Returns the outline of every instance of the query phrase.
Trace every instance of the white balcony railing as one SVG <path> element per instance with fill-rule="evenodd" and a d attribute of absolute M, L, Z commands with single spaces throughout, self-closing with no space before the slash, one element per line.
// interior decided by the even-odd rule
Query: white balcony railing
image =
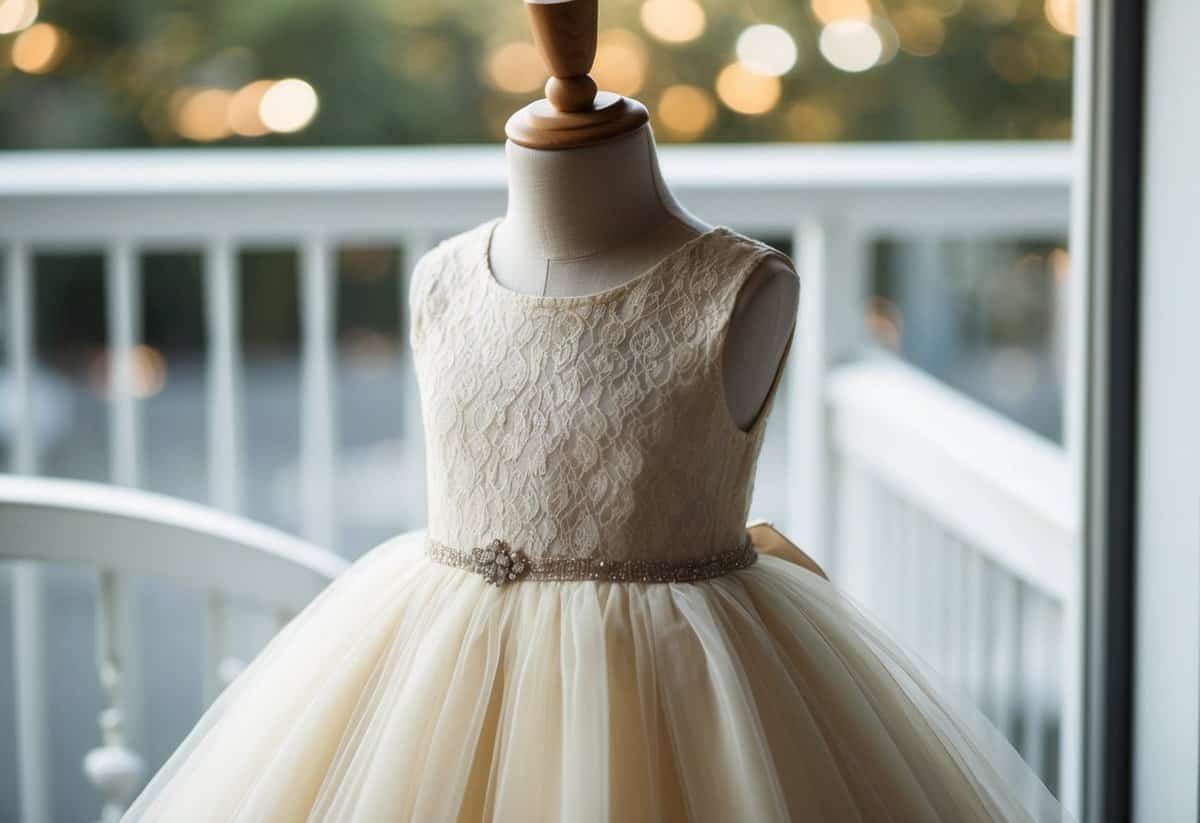
<path fill-rule="evenodd" d="M 1049 443 L 908 366 L 870 354 L 863 318 L 869 248 L 878 237 L 1061 237 L 1067 234 L 1071 160 L 1066 145 L 797 146 L 663 148 L 664 174 L 685 205 L 705 219 L 760 236 L 789 238 L 803 281 L 801 330 L 765 456 L 777 519 L 900 638 L 973 696 L 1072 807 L 1077 787 L 1079 507 L 1074 450 Z M 334 254 L 346 244 L 391 244 L 402 250 L 400 296 L 413 261 L 436 240 L 504 211 L 503 156 L 498 148 L 271 151 L 49 153 L 0 155 L 0 248 L 3 252 L 7 395 L 12 473 L 36 475 L 41 467 L 35 400 L 37 254 L 69 249 L 104 255 L 107 343 L 113 365 L 107 436 L 112 484 L 145 486 L 145 423 L 133 387 L 133 355 L 140 338 L 141 256 L 148 251 L 182 250 L 202 256 L 205 299 L 206 447 L 211 504 L 231 512 L 243 511 L 246 493 L 243 360 L 239 330 L 239 252 L 258 247 L 290 247 L 298 257 L 300 332 L 299 531 L 314 544 L 332 546 L 339 518 L 334 489 L 339 450 L 335 411 Z M 23 633 L 15 668 L 21 802 L 24 820 L 50 820 L 54 781 L 45 738 L 43 610 L 38 573 L 26 565 L 14 579 L 14 621 Z M 130 572 L 117 554 L 95 563 L 118 576 Z M 34 545 L 19 554 L 51 563 Z M 148 683 L 154 675 L 135 664 L 127 668 Z"/>

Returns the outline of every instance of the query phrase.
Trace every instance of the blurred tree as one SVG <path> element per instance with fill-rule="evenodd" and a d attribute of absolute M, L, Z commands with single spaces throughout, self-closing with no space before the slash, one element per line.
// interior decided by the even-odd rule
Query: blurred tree
<path fill-rule="evenodd" d="M 45 0 L 0 0 L 0 148 L 115 147 L 190 145 L 341 145 L 485 142 L 499 139 L 507 115 L 539 93 L 545 73 L 532 50 L 521 1 L 434 0 L 276 0 L 196 2 L 192 0 Z M 765 141 L 933 140 L 1066 138 L 1070 136 L 1073 0 L 611 0 L 601 4 L 601 41 L 595 74 L 603 87 L 639 97 L 649 105 L 660 140 Z M 273 87 L 283 77 L 303 81 Z"/>

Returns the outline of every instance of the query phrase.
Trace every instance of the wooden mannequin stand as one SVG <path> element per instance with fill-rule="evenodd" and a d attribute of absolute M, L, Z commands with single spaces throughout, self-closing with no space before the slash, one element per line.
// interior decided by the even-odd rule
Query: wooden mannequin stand
<path fill-rule="evenodd" d="M 596 55 L 598 16 L 598 0 L 528 0 L 525 4 L 530 18 L 534 41 L 551 76 L 545 87 L 546 98 L 531 103 L 512 115 L 506 125 L 506 135 L 512 141 L 528 148 L 541 149 L 575 148 L 592 144 L 636 130 L 649 121 L 648 111 L 641 103 L 611 92 L 599 91 L 589 74 Z"/>

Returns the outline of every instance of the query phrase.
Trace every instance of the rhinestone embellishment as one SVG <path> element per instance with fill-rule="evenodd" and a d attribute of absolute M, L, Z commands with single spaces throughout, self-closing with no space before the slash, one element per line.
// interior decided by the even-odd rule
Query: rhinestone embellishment
<path fill-rule="evenodd" d="M 471 556 L 474 571 L 481 574 L 487 582 L 499 587 L 520 579 L 529 570 L 529 563 L 522 551 L 514 550 L 504 541 L 496 538 L 486 546 L 472 549 Z"/>
<path fill-rule="evenodd" d="M 521 580 L 630 582 L 653 583 L 691 582 L 713 578 L 751 566 L 756 562 L 758 554 L 747 533 L 744 543 L 736 548 L 711 555 L 688 560 L 666 561 L 647 558 L 622 559 L 552 556 L 529 558 L 521 551 L 514 551 L 507 542 L 497 539 L 486 545 L 463 552 L 426 536 L 426 554 L 434 562 L 481 574 L 488 583 L 498 586 Z"/>

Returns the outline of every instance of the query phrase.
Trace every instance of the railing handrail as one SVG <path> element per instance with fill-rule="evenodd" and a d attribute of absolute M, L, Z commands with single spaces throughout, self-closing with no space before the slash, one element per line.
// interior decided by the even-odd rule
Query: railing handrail
<path fill-rule="evenodd" d="M 330 551 L 242 517 L 157 494 L 89 482 L 0 475 L 0 559 L 56 563 L 76 563 L 99 568 L 160 577 L 206 591 L 217 591 L 232 598 L 297 612 L 347 566 L 345 561 Z"/>
<path fill-rule="evenodd" d="M 899 360 L 887 357 L 841 366 L 831 374 L 827 395 L 834 411 L 834 437 L 840 450 L 942 522 L 970 533 L 970 539 L 1004 569 L 1054 597 L 1065 598 L 1071 581 L 1071 548 L 1080 528 L 1069 460 L 1061 448 Z"/>
<path fill-rule="evenodd" d="M 26 151 L 0 153 L 0 198 L 62 196 L 233 193 L 405 192 L 496 189 L 505 186 L 503 150 L 499 145 L 295 149 L 197 149 Z M 1072 170 L 1071 149 L 1067 142 L 922 143 L 918 144 L 874 143 L 826 145 L 759 144 L 666 146 L 659 150 L 664 170 L 673 185 L 686 189 L 813 189 L 846 193 L 903 189 L 1062 187 L 1069 184 Z"/>

